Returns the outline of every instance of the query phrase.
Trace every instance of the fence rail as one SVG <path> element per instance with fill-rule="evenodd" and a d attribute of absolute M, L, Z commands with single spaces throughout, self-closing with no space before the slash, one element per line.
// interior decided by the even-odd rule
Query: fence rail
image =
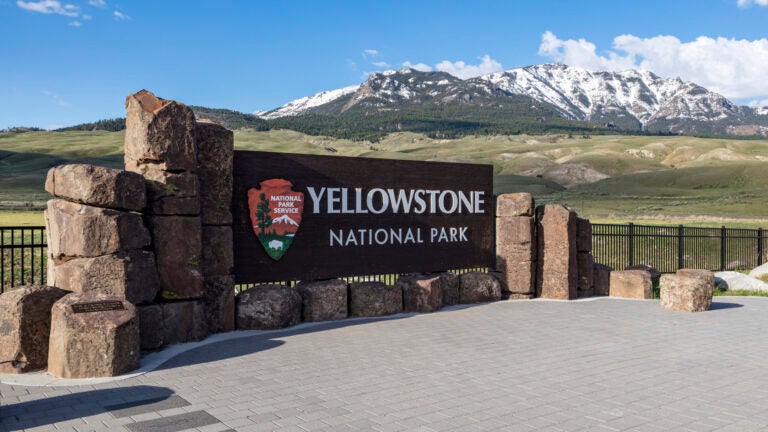
<path fill-rule="evenodd" d="M 703 268 L 716 271 L 755 267 L 768 261 L 768 231 L 761 229 L 711 228 L 687 227 L 682 225 L 670 226 L 637 225 L 631 224 L 592 224 L 593 253 L 595 261 L 619 270 L 631 265 L 646 264 L 668 274 L 680 268 Z M 0 227 L 0 292 L 5 292 L 16 285 L 45 284 L 47 252 L 45 227 Z M 350 280 L 374 280 L 393 284 L 399 275 L 393 274 L 381 275 L 368 275 L 344 278 Z M 473 270 L 485 272 L 486 268 L 452 270 L 458 274 Z"/>
<path fill-rule="evenodd" d="M 630 224 L 592 224 L 593 255 L 596 261 L 616 269 L 622 269 L 628 266 L 642 264 L 651 266 L 664 273 L 671 273 L 680 268 L 699 268 L 717 271 L 754 268 L 768 261 L 768 257 L 766 249 L 768 232 L 762 229 L 716 228 L 687 227 L 682 225 L 668 226 L 637 225 Z"/>

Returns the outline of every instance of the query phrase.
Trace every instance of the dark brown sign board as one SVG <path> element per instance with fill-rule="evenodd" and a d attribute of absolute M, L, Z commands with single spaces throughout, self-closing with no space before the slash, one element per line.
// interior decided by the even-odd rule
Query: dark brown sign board
<path fill-rule="evenodd" d="M 104 301 L 77 303 L 71 305 L 74 314 L 99 312 L 120 310 L 124 310 L 125 308 L 121 300 L 105 300 Z"/>
<path fill-rule="evenodd" d="M 492 166 L 460 163 L 423 162 L 354 157 L 320 156 L 264 152 L 236 151 L 234 159 L 234 183 L 232 203 L 235 275 L 237 284 L 277 281 L 326 279 L 345 276 L 437 271 L 495 265 Z"/>

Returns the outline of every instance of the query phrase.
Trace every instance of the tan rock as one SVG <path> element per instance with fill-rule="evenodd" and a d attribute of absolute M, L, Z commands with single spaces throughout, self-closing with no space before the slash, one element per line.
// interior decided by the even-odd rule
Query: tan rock
<path fill-rule="evenodd" d="M 219 276 L 207 276 L 205 279 L 204 292 L 204 299 L 205 309 L 209 333 L 229 332 L 235 330 L 235 297 L 234 276 L 228 275 L 223 275 Z"/>
<path fill-rule="evenodd" d="M 536 208 L 538 225 L 537 236 L 538 240 L 537 279 L 536 283 L 537 293 L 541 298 L 560 299 L 573 299 L 577 297 L 577 286 L 578 278 L 576 240 L 576 229 L 577 225 L 575 213 L 560 205 L 548 204 Z"/>
<path fill-rule="evenodd" d="M 710 271 L 708 276 L 704 271 L 699 271 L 687 269 L 687 271 L 673 275 L 670 274 L 662 275 L 660 279 L 660 305 L 662 309 L 677 311 L 692 312 L 698 312 L 707 311 L 711 305 L 714 288 L 714 274 Z"/>
<path fill-rule="evenodd" d="M 388 286 L 381 282 L 358 282 L 349 284 L 349 316 L 366 317 L 382 316 L 401 313 L 403 308 L 402 291 L 398 286 Z"/>
<path fill-rule="evenodd" d="M 503 294 L 515 293 L 516 294 L 534 294 L 536 275 L 536 262 L 522 260 L 522 258 L 515 259 L 514 255 L 505 260 L 501 259 L 497 254 L 496 267 L 497 271 L 496 276 L 499 280 L 501 284 Z"/>
<path fill-rule="evenodd" d="M 137 306 L 137 314 L 139 318 L 139 322 L 140 344 L 141 350 L 150 351 L 160 349 L 164 344 L 164 323 L 162 306 L 155 304 L 148 304 L 150 305 Z"/>
<path fill-rule="evenodd" d="M 183 171 L 194 173 L 197 168 L 195 134 L 195 117 L 191 109 L 182 103 L 158 98 L 150 92 L 143 90 L 137 93 L 129 95 L 126 100 L 125 162 L 127 171 L 135 171 L 139 165 L 153 165 L 164 171 Z"/>
<path fill-rule="evenodd" d="M 592 254 L 589 252 L 578 252 L 577 257 L 578 274 L 577 289 L 577 294 L 579 298 L 590 297 L 594 295 L 594 260 Z"/>
<path fill-rule="evenodd" d="M 684 268 L 676 270 L 676 274 L 688 277 L 692 277 L 694 278 L 701 279 L 706 285 L 710 285 L 714 287 L 715 283 L 715 276 L 713 272 L 709 270 L 703 269 L 698 269 Z"/>
<path fill-rule="evenodd" d="M 576 241 L 577 245 L 577 252 L 590 252 L 592 249 L 592 229 L 591 222 L 587 219 L 577 218 L 577 237 Z"/>
<path fill-rule="evenodd" d="M 496 271 L 501 272 L 498 276 L 502 284 L 502 293 L 516 293 L 529 294 L 534 292 L 536 269 L 536 243 L 534 218 L 525 216 L 496 217 Z"/>
<path fill-rule="evenodd" d="M 135 173 L 86 164 L 68 164 L 49 169 L 45 185 L 45 189 L 55 197 L 92 206 L 131 211 L 140 211 L 146 206 L 146 192 L 143 177 Z"/>
<path fill-rule="evenodd" d="M 459 303 L 464 304 L 497 301 L 501 299 L 501 284 L 497 279 L 488 273 L 476 272 L 469 272 L 459 276 Z"/>
<path fill-rule="evenodd" d="M 658 281 L 662 274 L 660 271 L 649 265 L 643 264 L 638 264 L 636 265 L 628 266 L 623 270 L 635 270 L 644 271 L 648 273 L 653 281 Z"/>
<path fill-rule="evenodd" d="M 225 275 L 230 274 L 234 265 L 232 228 L 229 226 L 202 226 L 202 270 L 204 275 Z"/>
<path fill-rule="evenodd" d="M 534 200 L 531 194 L 527 193 L 510 193 L 506 194 L 497 195 L 496 202 L 496 217 L 519 216 L 533 216 L 534 212 Z"/>
<path fill-rule="evenodd" d="M 124 299 L 135 304 L 140 304 L 152 302 L 159 291 L 159 281 L 154 254 L 147 251 L 133 250 L 127 252 L 123 252 L 91 258 L 77 258 L 65 261 L 52 259 L 48 259 L 48 283 L 69 291 L 76 292 L 96 291 Z"/>
<path fill-rule="evenodd" d="M 6 292 L 0 295 L 0 373 L 13 374 L 28 372 L 45 368 L 47 366 L 52 305 L 69 292 L 50 286 L 22 286 Z"/>
<path fill-rule="evenodd" d="M 55 260 L 64 257 L 93 257 L 136 249 L 140 249 L 148 245 L 150 240 L 149 233 L 145 227 L 140 216 L 131 213 L 79 204 L 57 199 L 49 200 L 45 215 L 49 253 Z"/>
<path fill-rule="evenodd" d="M 206 315 L 205 307 L 202 301 L 196 300 L 188 300 L 161 304 L 163 311 L 163 340 L 164 344 L 173 344 L 190 342 L 203 340 L 208 336 L 208 326 Z"/>
<path fill-rule="evenodd" d="M 302 297 L 302 317 L 304 322 L 328 321 L 342 319 L 348 317 L 348 285 L 346 281 L 338 279 L 332 279 L 323 281 L 303 282 L 299 283 L 295 288 Z"/>
<path fill-rule="evenodd" d="M 240 330 L 262 330 L 283 328 L 298 324 L 301 319 L 302 299 L 297 290 L 283 285 L 260 285 L 242 292 L 236 296 L 236 327 Z"/>
<path fill-rule="evenodd" d="M 139 325 L 135 308 L 130 302 L 103 294 L 94 292 L 68 294 L 52 306 L 51 330 L 48 361 L 48 373 L 61 378 L 87 378 L 117 376 L 139 368 L 140 357 L 140 338 Z M 123 309 L 93 312 L 76 313 L 72 306 L 76 304 L 102 302 L 115 302 L 121 305 Z"/>
<path fill-rule="evenodd" d="M 201 217 L 203 225 L 227 225 L 232 223 L 232 217 L 230 210 L 233 182 L 233 166 L 234 144 L 233 132 L 215 123 L 203 121 L 198 121 L 196 125 L 196 135 L 198 150 L 198 173 L 200 180 L 200 193 Z"/>
<path fill-rule="evenodd" d="M 400 276 L 396 282 L 396 286 L 403 290 L 403 311 L 422 313 L 433 312 L 442 308 L 443 304 L 443 283 L 445 279 L 437 275 L 408 274 Z"/>
<path fill-rule="evenodd" d="M 643 299 L 653 299 L 653 294 L 652 290 L 653 286 L 651 276 L 647 271 L 641 270 L 624 270 L 622 271 L 612 271 L 610 274 L 610 297 L 617 297 Z"/>
<path fill-rule="evenodd" d="M 608 296 L 610 293 L 610 276 L 612 269 L 608 266 L 601 264 L 595 263 L 593 270 L 594 280 L 593 291 L 593 295 L 598 296 Z"/>
<path fill-rule="evenodd" d="M 146 218 L 148 225 L 151 230 L 160 280 L 161 297 L 166 300 L 172 300 L 201 298 L 203 294 L 203 276 L 201 266 L 202 252 L 201 235 L 202 231 L 199 217 L 171 216 L 151 216 Z"/>

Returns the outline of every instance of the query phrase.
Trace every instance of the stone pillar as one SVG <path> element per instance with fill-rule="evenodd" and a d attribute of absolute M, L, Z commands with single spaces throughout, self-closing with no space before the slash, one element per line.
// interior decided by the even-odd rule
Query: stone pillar
<path fill-rule="evenodd" d="M 529 298 L 533 296 L 535 288 L 536 266 L 536 242 L 534 216 L 534 199 L 529 193 L 501 194 L 496 199 L 496 272 L 502 286 L 502 298 Z"/>
<path fill-rule="evenodd" d="M 151 231 L 160 279 L 161 296 L 165 299 L 195 299 L 203 297 L 203 277 L 201 269 L 202 250 L 197 150 L 195 138 L 195 119 L 192 110 L 184 104 L 158 98 L 150 92 L 144 90 L 126 97 L 125 169 L 140 174 L 144 177 L 147 189 L 146 219 Z"/>
<path fill-rule="evenodd" d="M 230 211 L 233 183 L 233 171 L 234 139 L 233 132 L 216 123 L 201 119 L 195 125 L 195 135 L 197 144 L 198 170 L 200 189 L 200 208 L 202 228 L 202 266 L 204 278 L 204 304 L 209 333 L 214 333 L 235 330 L 235 302 L 234 277 L 231 273 L 234 265 L 232 238 L 232 216 Z"/>
<path fill-rule="evenodd" d="M 578 282 L 577 280 L 577 295 L 579 298 L 586 297 L 590 297 L 594 295 L 594 260 L 591 252 L 592 248 L 592 233 L 591 224 L 589 219 L 577 218 L 577 236 L 576 240 L 577 252 Z"/>
<path fill-rule="evenodd" d="M 574 212 L 561 205 L 553 204 L 536 207 L 538 264 L 537 268 L 536 291 L 539 297 L 545 298 L 570 300 L 577 298 L 577 286 L 578 280 L 576 236 L 577 232 L 577 218 Z"/>

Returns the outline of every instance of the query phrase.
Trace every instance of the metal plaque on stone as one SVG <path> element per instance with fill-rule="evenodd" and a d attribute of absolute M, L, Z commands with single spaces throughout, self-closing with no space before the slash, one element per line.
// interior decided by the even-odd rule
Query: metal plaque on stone
<path fill-rule="evenodd" d="M 122 310 L 125 310 L 125 308 L 122 301 L 116 300 L 104 300 L 106 301 L 101 301 L 81 303 L 72 304 L 72 309 L 75 314 Z"/>

